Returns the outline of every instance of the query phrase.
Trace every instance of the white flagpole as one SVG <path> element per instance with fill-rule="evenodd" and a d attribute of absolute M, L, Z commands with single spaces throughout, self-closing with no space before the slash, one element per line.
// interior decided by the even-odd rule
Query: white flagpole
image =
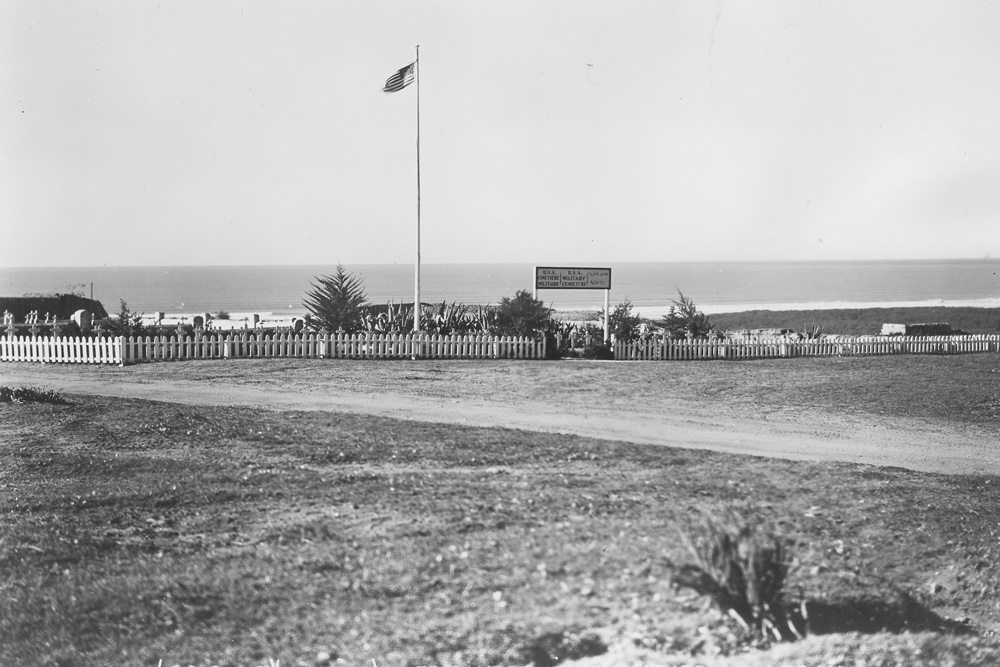
<path fill-rule="evenodd" d="M 420 212 L 420 116 L 419 93 L 420 72 L 419 59 L 419 45 L 416 45 L 416 54 L 415 76 L 416 82 L 416 111 L 417 125 L 416 146 L 417 168 L 417 213 L 416 236 L 415 278 L 414 295 L 414 333 L 420 333 L 420 315 L 421 311 L 420 290 Z"/>

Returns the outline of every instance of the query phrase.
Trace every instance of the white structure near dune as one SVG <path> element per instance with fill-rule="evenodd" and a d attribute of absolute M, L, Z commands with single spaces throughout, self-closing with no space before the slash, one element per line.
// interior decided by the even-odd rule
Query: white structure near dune
<path fill-rule="evenodd" d="M 262 328 L 269 329 L 291 329 L 295 331 L 301 331 L 304 326 L 304 319 L 298 316 L 284 315 L 277 315 L 273 313 L 234 313 L 225 319 L 220 319 L 209 313 L 173 313 L 157 312 L 150 314 L 144 314 L 141 318 L 143 326 L 191 326 L 197 329 L 202 329 L 214 331 L 226 331 Z"/>

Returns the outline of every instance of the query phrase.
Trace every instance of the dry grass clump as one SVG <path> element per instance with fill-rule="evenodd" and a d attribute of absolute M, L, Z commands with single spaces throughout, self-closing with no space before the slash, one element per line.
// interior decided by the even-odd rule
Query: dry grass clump
<path fill-rule="evenodd" d="M 57 391 L 51 390 L 44 390 L 31 387 L 22 387 L 13 389 L 4 386 L 0 386 L 0 403 L 45 403 L 64 404 L 68 403 Z"/>
<path fill-rule="evenodd" d="M 771 528 L 760 522 L 749 520 L 731 509 L 720 516 L 705 514 L 687 528 L 678 531 L 690 554 L 691 562 L 680 566 L 676 576 L 677 583 L 709 596 L 722 612 L 733 618 L 749 633 L 762 640 L 788 641 L 803 638 L 785 612 L 784 586 L 791 562 L 786 541 Z"/>

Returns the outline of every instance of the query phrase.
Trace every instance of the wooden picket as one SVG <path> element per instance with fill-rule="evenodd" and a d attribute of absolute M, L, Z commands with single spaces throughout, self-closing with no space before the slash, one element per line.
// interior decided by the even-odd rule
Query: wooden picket
<path fill-rule="evenodd" d="M 199 333 L 192 337 L 170 337 L 162 336 L 122 340 L 124 363 L 135 363 L 172 360 L 230 358 L 391 359 L 429 358 L 438 359 L 483 359 L 494 358 L 533 359 L 544 358 L 545 342 L 529 338 L 414 334 L 379 334 L 370 332 L 350 335 L 340 332 L 330 335 L 312 333 L 298 334 L 288 332 L 269 334 L 258 332 L 220 333 Z"/>
<path fill-rule="evenodd" d="M 969 336 L 934 336 L 924 337 L 902 336 L 876 336 L 840 337 L 811 340 L 799 340 L 784 338 L 745 340 L 725 339 L 663 340 L 651 339 L 633 342 L 616 341 L 613 348 L 615 360 L 680 360 L 747 359 L 838 356 L 866 356 L 900 354 L 962 354 L 1000 351 L 1000 335 L 973 335 Z"/>

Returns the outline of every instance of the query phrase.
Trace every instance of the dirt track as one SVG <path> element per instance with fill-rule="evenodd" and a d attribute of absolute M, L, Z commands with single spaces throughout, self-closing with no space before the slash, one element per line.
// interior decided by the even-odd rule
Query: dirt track
<path fill-rule="evenodd" d="M 672 381 L 673 365 L 588 362 L 342 362 L 235 360 L 152 364 L 124 368 L 29 364 L 0 364 L 0 385 L 37 386 L 72 393 L 148 399 L 190 404 L 259 406 L 267 409 L 337 411 L 476 426 L 496 426 L 546 432 L 568 433 L 606 439 L 803 460 L 831 460 L 900 467 L 930 472 L 1000 474 L 1000 450 L 995 429 L 977 427 L 942 419 L 888 418 L 818 407 L 775 407 L 701 394 L 691 398 L 679 383 Z"/>

